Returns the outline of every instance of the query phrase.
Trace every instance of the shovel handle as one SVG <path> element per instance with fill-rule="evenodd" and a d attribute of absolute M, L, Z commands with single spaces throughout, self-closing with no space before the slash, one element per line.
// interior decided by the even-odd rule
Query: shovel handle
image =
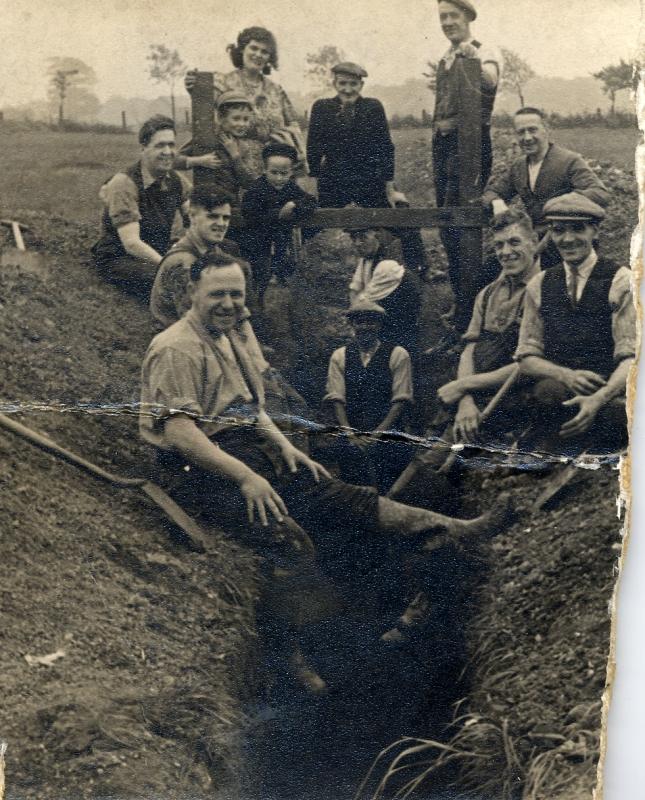
<path fill-rule="evenodd" d="M 16 221 L 12 221 L 11 224 L 12 231 L 16 245 L 17 249 L 21 251 L 26 251 L 26 249 L 20 226 Z"/>
<path fill-rule="evenodd" d="M 126 478 L 110 473 L 69 450 L 57 444 L 44 435 L 32 430 L 4 414 L 0 413 L 0 426 L 28 441 L 43 450 L 57 455 L 66 461 L 99 478 L 118 487 L 129 488 L 139 488 L 145 483 L 145 479 Z"/>

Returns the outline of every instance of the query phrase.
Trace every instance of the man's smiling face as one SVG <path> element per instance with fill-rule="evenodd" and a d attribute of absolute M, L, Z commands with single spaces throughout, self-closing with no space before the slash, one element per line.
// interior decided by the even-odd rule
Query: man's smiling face
<path fill-rule="evenodd" d="M 508 276 L 519 276 L 525 273 L 534 262 L 537 242 L 535 235 L 530 234 L 517 222 L 493 233 L 493 240 L 495 252 L 502 267 L 503 273 Z"/>
<path fill-rule="evenodd" d="M 191 229 L 204 244 L 216 244 L 223 240 L 228 229 L 231 217 L 231 209 L 230 204 L 226 203 L 209 210 L 200 206 L 191 206 L 189 210 L 190 224 Z"/>
<path fill-rule="evenodd" d="M 440 23 L 444 33 L 454 46 L 470 39 L 470 22 L 465 12 L 457 6 L 451 3 L 446 0 L 442 0 L 438 5 Z"/>
<path fill-rule="evenodd" d="M 245 302 L 245 278 L 241 268 L 237 263 L 229 266 L 217 267 L 218 266 L 207 267 L 203 270 L 197 282 L 191 284 L 192 300 L 192 308 L 205 328 L 214 333 L 228 333 L 237 323 L 244 308 Z"/>
<path fill-rule="evenodd" d="M 154 177 L 161 177 L 167 173 L 172 168 L 176 149 L 175 134 L 173 130 L 169 129 L 164 129 L 156 132 L 151 138 L 147 145 L 142 147 L 141 162 Z"/>

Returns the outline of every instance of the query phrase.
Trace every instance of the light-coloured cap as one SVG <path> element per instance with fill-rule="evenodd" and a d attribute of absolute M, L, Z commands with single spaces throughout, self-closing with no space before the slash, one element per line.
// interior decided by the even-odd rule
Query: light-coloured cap
<path fill-rule="evenodd" d="M 543 209 L 544 216 L 548 220 L 588 221 L 601 222 L 607 215 L 602 207 L 585 196 L 576 192 L 571 192 L 551 199 L 546 202 Z"/>
<path fill-rule="evenodd" d="M 335 74 L 344 74 L 359 78 L 366 78 L 368 75 L 367 71 L 361 66 L 353 62 L 342 62 L 331 68 L 331 72 Z"/>

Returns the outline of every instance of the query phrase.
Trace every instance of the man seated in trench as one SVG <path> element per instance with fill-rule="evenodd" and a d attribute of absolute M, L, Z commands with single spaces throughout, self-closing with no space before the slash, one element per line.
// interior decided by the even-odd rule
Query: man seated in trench
<path fill-rule="evenodd" d="M 520 362 L 522 372 L 533 380 L 529 409 L 534 423 L 521 442 L 521 449 L 574 456 L 586 450 L 595 453 L 615 453 L 627 446 L 626 381 L 636 353 L 636 314 L 631 287 L 631 271 L 607 259 L 597 250 L 599 226 L 605 215 L 603 208 L 582 194 L 572 192 L 549 200 L 544 207 L 544 215 L 550 226 L 551 238 L 563 262 L 536 275 L 527 285 L 524 311 L 515 358 Z"/>
<path fill-rule="evenodd" d="M 298 531 L 301 524 L 317 546 L 334 555 L 359 540 L 363 550 L 382 537 L 398 538 L 421 553 L 439 534 L 452 541 L 498 530 L 508 519 L 508 510 L 503 504 L 473 520 L 460 520 L 379 497 L 375 488 L 349 485 L 337 480 L 285 437 L 265 411 L 263 382 L 253 355 L 247 348 L 240 321 L 245 319 L 245 272 L 239 260 L 225 254 L 207 253 L 191 266 L 191 308 L 181 319 L 153 338 L 143 362 L 140 425 L 141 436 L 158 449 L 161 461 L 184 486 L 182 497 L 225 528 L 253 538 L 260 551 L 267 554 L 272 548 L 276 526 L 281 537 L 286 523 Z M 288 633 L 296 677 L 317 690 L 324 686 L 320 678 L 313 679 L 297 648 L 298 624 Z M 289 576 L 303 567 L 301 557 L 290 564 L 286 556 Z M 274 569 L 272 584 L 279 587 L 280 576 Z M 294 594 L 292 581 L 285 581 L 285 591 Z"/>

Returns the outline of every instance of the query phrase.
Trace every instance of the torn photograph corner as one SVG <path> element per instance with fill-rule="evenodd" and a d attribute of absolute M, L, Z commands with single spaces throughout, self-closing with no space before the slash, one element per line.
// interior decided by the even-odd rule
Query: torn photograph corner
<path fill-rule="evenodd" d="M 1 627 L 0 798 L 7 800 L 586 800 L 599 798 L 613 667 L 612 609 L 630 502 L 629 436 L 640 338 L 637 292 L 642 267 L 636 149 L 642 140 L 636 112 L 645 105 L 638 45 L 639 1 L 443 0 L 397 6 L 387 2 L 208 2 L 181 10 L 171 1 L 97 4 L 63 0 L 54 15 L 43 0 L 20 0 L 4 10 L 0 52 L 6 81 L 0 105 L 0 350 Z"/>

